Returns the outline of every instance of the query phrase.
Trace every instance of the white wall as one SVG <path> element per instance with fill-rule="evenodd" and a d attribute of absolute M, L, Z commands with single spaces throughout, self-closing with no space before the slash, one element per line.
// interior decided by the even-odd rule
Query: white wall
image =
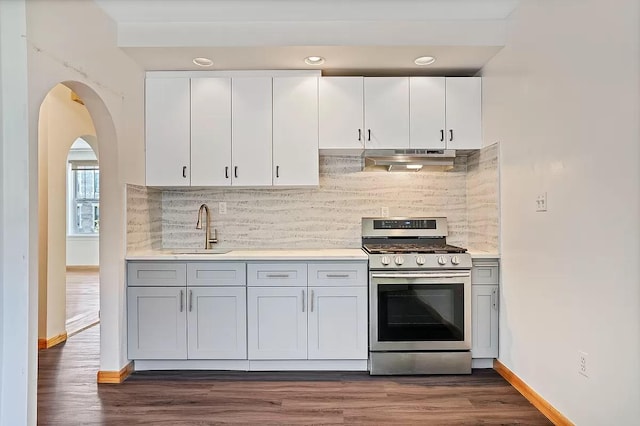
<path fill-rule="evenodd" d="M 127 364 L 124 284 L 125 200 L 124 182 L 141 183 L 144 178 L 143 99 L 143 73 L 116 45 L 116 26 L 93 2 L 72 0 L 27 1 L 27 39 L 29 46 L 29 109 L 30 125 L 35 134 L 39 106 L 48 91 L 59 82 L 64 82 L 84 100 L 94 123 L 98 140 L 101 175 L 101 201 L 102 207 L 100 249 L 101 370 L 117 371 Z"/>
<path fill-rule="evenodd" d="M 593 0 L 526 1 L 511 17 L 507 46 L 483 69 L 485 143 L 500 142 L 502 290 L 501 307 L 500 360 L 557 409 L 578 425 L 637 424 L 640 414 L 640 238 L 639 51 L 639 3 L 635 0 L 607 2 Z M 589 378 L 578 375 L 578 350 L 588 353 Z M 535 213 L 535 196 L 545 192 L 548 196 L 548 212 Z"/>
<path fill-rule="evenodd" d="M 0 425 L 35 424 L 36 405 L 27 401 L 35 401 L 36 394 L 37 268 L 34 261 L 37 257 L 37 237 L 36 233 L 37 215 L 37 202 L 36 183 L 29 177 L 35 177 L 36 144 L 28 144 L 27 105 L 27 47 L 25 41 L 25 0 L 0 1 L 0 127 L 1 167 L 0 247 L 0 335 L 2 344 L 0 348 Z"/>
<path fill-rule="evenodd" d="M 102 176 L 101 197 L 108 208 L 103 210 L 100 264 L 101 268 L 101 370 L 117 371 L 127 363 L 125 348 L 126 338 L 124 292 L 125 195 L 124 182 L 142 183 L 144 176 L 143 105 L 143 72 L 117 48 L 115 25 L 93 2 L 69 0 L 25 1 L 0 1 L 0 69 L 2 101 L 2 207 L 0 215 L 2 222 L 2 372 L 0 425 L 35 424 L 36 409 L 38 245 L 37 224 L 37 136 L 39 107 L 47 93 L 59 82 L 64 82 L 83 98 L 92 116 L 100 143 L 101 172 Z"/>

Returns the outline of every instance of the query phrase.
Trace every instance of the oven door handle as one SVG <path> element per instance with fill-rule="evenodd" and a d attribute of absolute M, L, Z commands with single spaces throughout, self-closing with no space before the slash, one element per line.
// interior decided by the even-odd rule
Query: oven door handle
<path fill-rule="evenodd" d="M 461 278 L 470 277 L 470 272 L 452 272 L 450 273 L 372 273 L 372 278 L 432 278 Z"/>

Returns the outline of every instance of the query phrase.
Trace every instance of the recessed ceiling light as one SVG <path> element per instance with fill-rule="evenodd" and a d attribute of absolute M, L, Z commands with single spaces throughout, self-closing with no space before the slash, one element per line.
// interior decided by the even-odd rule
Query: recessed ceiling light
<path fill-rule="evenodd" d="M 309 65 L 320 65 L 324 63 L 325 61 L 326 60 L 322 57 L 318 56 L 309 56 L 304 59 L 305 63 Z"/>
<path fill-rule="evenodd" d="M 435 62 L 436 58 L 431 56 L 423 56 L 416 58 L 414 61 L 415 64 L 420 66 L 429 65 Z"/>
<path fill-rule="evenodd" d="M 213 61 L 211 59 L 203 57 L 198 57 L 193 59 L 193 63 L 199 66 L 204 67 L 209 67 L 213 65 Z"/>

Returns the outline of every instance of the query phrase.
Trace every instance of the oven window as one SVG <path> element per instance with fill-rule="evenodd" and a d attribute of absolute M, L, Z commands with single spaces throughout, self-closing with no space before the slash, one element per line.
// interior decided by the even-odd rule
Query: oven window
<path fill-rule="evenodd" d="M 464 284 L 458 284 L 416 284 L 402 285 L 394 284 L 390 285 L 382 284 L 378 285 L 378 341 L 464 341 Z"/>

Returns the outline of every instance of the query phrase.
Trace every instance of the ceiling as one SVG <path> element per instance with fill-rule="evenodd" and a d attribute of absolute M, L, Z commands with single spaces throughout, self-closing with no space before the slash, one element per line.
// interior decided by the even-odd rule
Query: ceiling
<path fill-rule="evenodd" d="M 507 20 L 520 0 L 159 0 L 93 0 L 116 22 L 118 30 L 118 45 L 145 70 L 319 69 L 326 75 L 472 75 L 491 59 L 505 44 Z M 413 63 L 414 58 L 426 55 L 437 57 L 435 64 L 420 67 Z M 206 57 L 215 61 L 211 68 L 201 68 L 192 63 L 193 57 Z M 305 65 L 304 58 L 311 55 L 325 57 L 325 64 L 318 66 Z"/>

